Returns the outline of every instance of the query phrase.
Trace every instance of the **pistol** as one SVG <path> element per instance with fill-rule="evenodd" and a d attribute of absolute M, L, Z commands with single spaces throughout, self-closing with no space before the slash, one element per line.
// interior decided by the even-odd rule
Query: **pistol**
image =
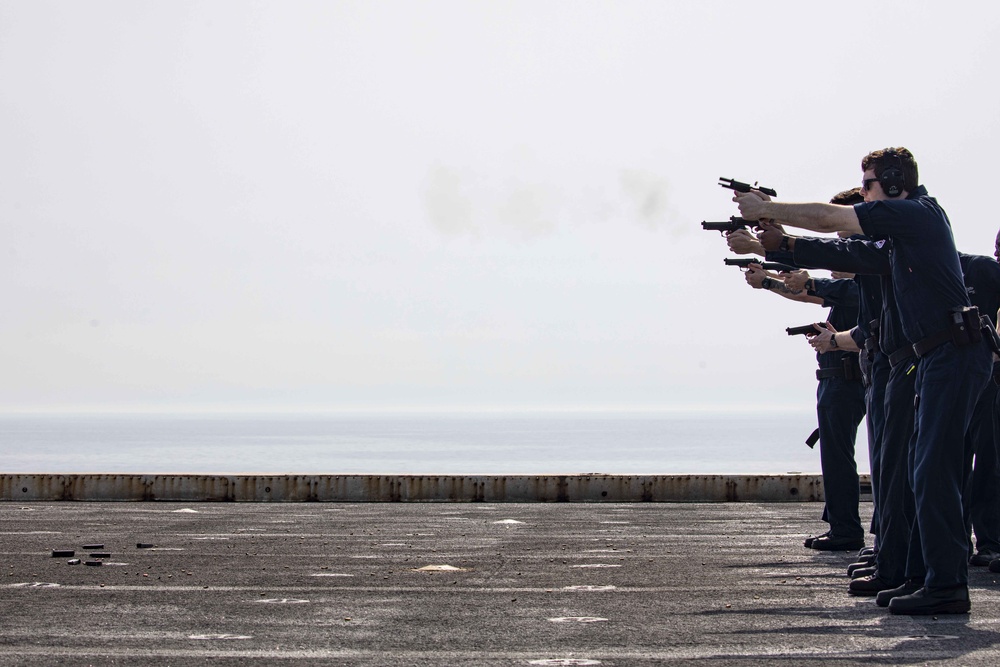
<path fill-rule="evenodd" d="M 729 178 L 719 177 L 719 186 L 741 192 L 749 192 L 752 190 L 756 190 L 773 197 L 778 195 L 774 189 L 758 186 L 757 181 L 752 185 Z"/>
<path fill-rule="evenodd" d="M 728 266 L 736 266 L 742 269 L 748 268 L 750 264 L 757 264 L 761 265 L 763 269 L 772 271 L 785 272 L 797 271 L 797 267 L 775 262 L 762 261 L 758 258 L 724 258 L 724 264 Z"/>
<path fill-rule="evenodd" d="M 749 227 L 760 229 L 759 224 L 760 223 L 736 216 L 731 216 L 729 221 L 714 222 L 704 221 L 701 223 L 703 230 L 714 231 L 718 231 L 724 235 L 742 229 L 746 229 Z"/>
<path fill-rule="evenodd" d="M 820 333 L 816 328 L 817 326 L 821 330 L 825 330 L 825 327 L 823 323 L 817 323 L 796 327 L 790 327 L 786 328 L 786 331 L 789 336 L 800 335 L 804 335 L 808 336 Z"/>

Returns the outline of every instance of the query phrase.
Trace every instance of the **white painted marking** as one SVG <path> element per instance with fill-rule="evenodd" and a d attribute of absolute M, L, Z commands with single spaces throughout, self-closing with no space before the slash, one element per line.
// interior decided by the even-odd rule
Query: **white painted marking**
<path fill-rule="evenodd" d="M 223 634 L 203 634 L 201 635 L 190 635 L 188 638 L 192 640 L 241 640 L 252 639 L 252 637 L 245 635 Z"/>
<path fill-rule="evenodd" d="M 305 599 L 284 598 L 279 599 L 263 599 L 255 600 L 255 602 L 266 604 L 305 604 L 310 601 Z"/>
<path fill-rule="evenodd" d="M 588 659 L 572 658 L 561 658 L 559 659 L 546 659 L 529 661 L 528 664 L 533 665 L 558 666 L 572 666 L 595 665 L 603 664 L 600 661 Z"/>
<path fill-rule="evenodd" d="M 16 583 L 9 586 L 12 588 L 52 588 L 61 587 L 61 584 L 48 582 L 26 582 L 22 583 Z"/>
<path fill-rule="evenodd" d="M 333 573 L 315 573 L 310 576 L 317 577 L 353 577 L 356 575 L 351 574 Z"/>
<path fill-rule="evenodd" d="M 548 621 L 556 623 L 591 623 L 608 621 L 608 618 L 596 617 L 591 617 L 582 616 L 578 617 L 556 617 L 547 619 Z"/>
<path fill-rule="evenodd" d="M 503 520 L 495 521 L 492 523 L 497 524 L 523 524 L 524 522 L 516 520 L 510 519 L 507 519 Z"/>
<path fill-rule="evenodd" d="M 570 567 L 577 568 L 618 568 L 622 566 L 619 564 L 611 564 L 600 563 L 596 564 L 590 564 L 574 565 Z"/>
<path fill-rule="evenodd" d="M 196 510 L 188 508 L 186 508 L 182 509 L 175 510 L 171 513 L 200 513 Z"/>
<path fill-rule="evenodd" d="M 607 591 L 616 590 L 616 587 L 612 585 L 577 585 L 575 586 L 567 586 L 563 588 L 563 590 L 586 591 Z"/>
<path fill-rule="evenodd" d="M 419 568 L 415 568 L 414 571 L 433 572 L 441 571 L 446 572 L 464 572 L 469 570 L 445 564 L 440 565 L 429 565 Z"/>

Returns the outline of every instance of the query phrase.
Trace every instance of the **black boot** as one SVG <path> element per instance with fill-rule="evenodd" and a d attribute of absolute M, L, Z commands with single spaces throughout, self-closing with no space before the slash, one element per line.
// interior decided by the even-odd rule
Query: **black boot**
<path fill-rule="evenodd" d="M 891 599 L 897 597 L 910 595 L 921 589 L 923 585 L 923 579 L 912 578 L 907 580 L 900 586 L 879 592 L 876 597 L 876 604 L 880 607 L 888 607 Z"/>
<path fill-rule="evenodd" d="M 896 588 L 896 584 L 883 579 L 876 574 L 853 579 L 849 585 L 849 594 L 857 596 L 875 597 L 881 592 Z"/>
<path fill-rule="evenodd" d="M 857 562 L 850 564 L 847 568 L 847 575 L 853 577 L 855 571 L 874 566 L 876 561 L 874 556 L 866 558 L 860 558 Z"/>
<path fill-rule="evenodd" d="M 893 614 L 916 615 L 967 614 L 971 608 L 967 584 L 942 588 L 922 588 L 912 594 L 893 598 L 889 603 L 889 611 Z"/>
<path fill-rule="evenodd" d="M 807 548 L 812 548 L 813 541 L 819 538 L 824 538 L 829 536 L 830 532 L 828 531 L 820 535 L 812 536 L 807 537 L 802 544 Z"/>
<path fill-rule="evenodd" d="M 855 551 L 864 546 L 864 541 L 863 537 L 853 538 L 843 538 L 830 535 L 813 538 L 809 546 L 813 549 L 827 551 Z"/>

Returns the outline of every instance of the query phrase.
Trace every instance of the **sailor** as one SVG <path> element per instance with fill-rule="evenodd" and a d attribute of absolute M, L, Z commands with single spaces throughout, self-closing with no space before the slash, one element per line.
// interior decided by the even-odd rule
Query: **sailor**
<path fill-rule="evenodd" d="M 777 223 L 819 232 L 849 232 L 892 242 L 891 265 L 894 292 L 903 329 L 920 361 L 916 368 L 915 433 L 910 446 L 910 472 L 915 503 L 914 533 L 923 563 L 908 558 L 906 583 L 886 594 L 890 612 L 897 614 L 967 613 L 971 607 L 968 591 L 968 537 L 965 533 L 962 495 L 965 478 L 964 438 L 977 400 L 991 372 L 992 353 L 982 335 L 978 311 L 972 308 L 965 289 L 950 222 L 945 212 L 918 181 L 917 163 L 906 148 L 890 148 L 871 152 L 862 159 L 864 202 L 850 207 L 819 203 L 799 204 L 767 201 L 754 191 L 734 195 L 743 218 Z"/>
<path fill-rule="evenodd" d="M 1000 464 L 998 460 L 998 441 L 1000 434 L 995 423 L 997 419 L 996 406 L 998 387 L 994 382 L 988 382 L 976 405 L 968 435 L 967 455 L 975 457 L 971 477 L 967 482 L 965 497 L 967 532 L 975 534 L 975 545 L 970 544 L 970 565 L 988 566 L 992 560 L 1000 559 Z M 992 257 L 959 253 L 965 284 L 972 304 L 978 308 L 980 313 L 989 318 L 995 329 L 997 311 L 1000 307 L 1000 264 Z"/>
<path fill-rule="evenodd" d="M 858 427 L 865 414 L 864 391 L 857 351 L 830 350 L 817 354 L 817 412 L 821 466 L 825 501 L 823 518 L 829 525 L 829 531 L 806 541 L 805 546 L 818 550 L 835 551 L 856 551 L 864 546 L 864 533 L 859 514 L 860 489 L 855 454 L 856 438 Z M 856 323 L 858 310 L 858 290 L 852 276 L 835 274 L 833 279 L 809 279 L 808 289 L 789 290 L 780 276 L 766 273 L 759 265 L 751 265 L 745 277 L 751 287 L 767 289 L 792 300 L 818 304 L 830 309 L 827 322 L 833 327 L 848 328 Z"/>
<path fill-rule="evenodd" d="M 913 496 L 907 471 L 909 442 L 913 433 L 916 359 L 910 342 L 903 336 L 891 278 L 890 243 L 886 241 L 874 242 L 862 236 L 852 236 L 847 239 L 826 239 L 786 236 L 781 230 L 770 228 L 760 235 L 762 244 L 769 251 L 783 244 L 790 249 L 793 262 L 798 265 L 859 272 L 880 278 L 882 308 L 878 323 L 878 353 L 874 360 L 873 385 L 882 397 L 881 428 L 878 457 L 877 494 L 879 529 L 878 549 L 874 556 L 848 567 L 848 573 L 855 577 L 848 587 L 852 595 L 873 596 L 904 584 L 913 511 Z M 836 340 L 840 348 L 858 343 L 857 331 L 821 334 L 813 339 L 813 345 L 822 351 Z M 873 343 L 868 341 L 866 347 L 871 348 Z"/>

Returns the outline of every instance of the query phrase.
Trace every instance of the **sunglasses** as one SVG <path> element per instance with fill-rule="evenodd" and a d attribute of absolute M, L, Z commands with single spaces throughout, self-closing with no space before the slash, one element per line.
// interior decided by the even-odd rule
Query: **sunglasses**
<path fill-rule="evenodd" d="M 869 191 L 872 183 L 878 182 L 879 178 L 871 178 L 867 179 L 863 179 L 861 187 L 863 191 Z"/>

